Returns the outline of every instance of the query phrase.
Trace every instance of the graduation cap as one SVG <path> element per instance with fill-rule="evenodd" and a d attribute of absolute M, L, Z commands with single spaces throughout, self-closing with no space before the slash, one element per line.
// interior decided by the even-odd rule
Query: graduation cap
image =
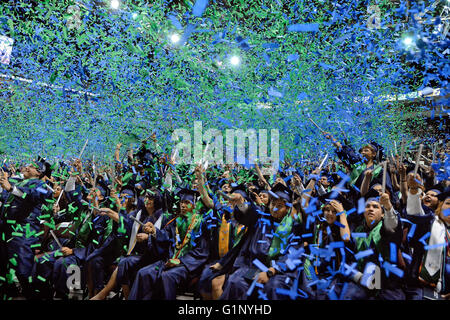
<path fill-rule="evenodd" d="M 196 199 L 199 195 L 200 194 L 196 191 L 189 189 L 185 188 L 181 188 L 177 193 L 177 195 L 180 199 L 180 203 L 182 201 L 188 201 L 192 203 L 193 204 L 195 204 Z"/>
<path fill-rule="evenodd" d="M 437 194 L 438 195 L 439 195 L 444 192 L 445 188 L 439 183 L 440 184 L 437 184 L 426 190 L 425 192 L 432 191 L 436 192 Z"/>
<path fill-rule="evenodd" d="M 240 184 L 235 186 L 234 186 L 231 191 L 231 195 L 233 193 L 237 193 L 243 196 L 244 198 L 244 199 L 248 200 L 249 198 L 247 193 L 245 184 Z"/>
<path fill-rule="evenodd" d="M 161 195 L 160 191 L 156 188 L 152 187 L 154 188 L 148 189 L 145 191 L 145 195 L 146 197 L 155 199 L 159 197 L 160 199 Z"/>
<path fill-rule="evenodd" d="M 380 193 L 375 189 L 374 188 L 375 185 L 378 185 L 376 184 L 373 186 L 372 186 L 364 196 L 364 198 L 366 201 L 366 202 L 370 199 L 376 199 L 376 201 L 379 201 Z"/>
<path fill-rule="evenodd" d="M 272 197 L 279 198 L 280 198 L 287 201 L 287 202 L 291 202 L 291 199 L 293 194 L 292 190 L 281 183 L 277 183 L 270 191 L 269 193 Z"/>
<path fill-rule="evenodd" d="M 136 194 L 133 187 L 130 185 L 126 185 L 122 187 L 120 191 L 120 194 L 125 194 L 129 196 L 134 198 Z"/>
<path fill-rule="evenodd" d="M 443 201 L 444 201 L 448 198 L 450 197 L 450 189 L 447 189 L 447 190 L 441 193 L 437 196 L 438 200 L 442 202 Z"/>
<path fill-rule="evenodd" d="M 224 178 L 220 178 L 222 179 L 218 180 L 217 185 L 219 188 L 223 188 L 221 187 L 225 184 L 229 184 L 232 183 L 228 180 L 230 179 Z"/>
<path fill-rule="evenodd" d="M 335 200 L 341 203 L 344 209 L 344 210 L 348 211 L 352 209 L 354 207 L 353 203 L 336 191 L 331 191 L 322 195 L 318 197 L 318 200 L 324 204 L 326 204 L 330 203 L 330 200 Z M 337 196 L 334 195 L 338 194 L 337 195 Z"/>
<path fill-rule="evenodd" d="M 101 175 L 100 175 L 98 176 L 97 176 L 95 184 L 96 188 L 98 188 L 104 197 L 106 197 L 110 195 L 110 190 L 107 183 Z"/>
<path fill-rule="evenodd" d="M 140 159 L 143 164 L 147 163 L 151 163 L 154 159 L 156 155 L 144 146 L 143 146 L 135 153 L 136 157 Z"/>
<path fill-rule="evenodd" d="M 47 162 L 45 158 L 43 158 L 40 156 L 38 156 L 37 160 L 34 162 L 36 169 L 41 175 L 41 177 L 45 176 L 50 177 L 52 172 L 51 165 Z"/>

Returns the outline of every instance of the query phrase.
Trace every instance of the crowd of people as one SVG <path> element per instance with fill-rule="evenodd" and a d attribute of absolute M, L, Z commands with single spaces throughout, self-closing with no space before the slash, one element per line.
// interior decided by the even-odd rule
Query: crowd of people
<path fill-rule="evenodd" d="M 74 292 L 81 292 L 83 299 L 102 300 L 111 298 L 128 300 L 173 299 L 187 291 L 204 300 L 279 300 L 283 299 L 308 300 L 413 300 L 450 298 L 450 252 L 449 248 L 450 202 L 450 187 L 447 146 L 438 149 L 425 145 L 423 149 L 388 155 L 377 142 L 369 141 L 358 150 L 326 133 L 325 137 L 335 146 L 335 153 L 323 161 L 285 162 L 270 174 L 257 164 L 251 167 L 199 163 L 195 165 L 174 164 L 169 156 L 162 152 L 155 137 L 121 159 L 121 144 L 117 144 L 114 163 L 100 165 L 79 158 L 51 163 L 41 157 L 28 164 L 14 164 L 4 161 L 0 173 L 1 208 L 0 217 L 0 300 L 20 298 L 44 300 L 70 299 Z"/>

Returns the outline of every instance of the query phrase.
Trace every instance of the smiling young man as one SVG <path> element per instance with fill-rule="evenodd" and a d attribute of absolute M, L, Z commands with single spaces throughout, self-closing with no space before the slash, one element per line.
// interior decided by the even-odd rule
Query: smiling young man
<path fill-rule="evenodd" d="M 393 207 L 388 193 L 383 193 L 378 197 L 368 197 L 365 203 L 363 224 L 355 229 L 354 233 L 367 235 L 363 237 L 357 237 L 354 241 L 356 262 L 358 271 L 353 276 L 353 282 L 348 282 L 347 291 L 343 293 L 343 300 L 363 300 L 370 299 L 393 300 L 405 300 L 405 295 L 402 289 L 402 277 L 403 271 L 398 267 L 403 263 L 398 258 L 402 232 L 402 228 L 398 214 Z M 373 287 L 365 281 L 365 272 L 370 263 L 377 266 L 381 273 L 375 277 L 380 276 L 380 280 L 379 287 Z M 357 256 L 362 253 L 362 257 Z"/>

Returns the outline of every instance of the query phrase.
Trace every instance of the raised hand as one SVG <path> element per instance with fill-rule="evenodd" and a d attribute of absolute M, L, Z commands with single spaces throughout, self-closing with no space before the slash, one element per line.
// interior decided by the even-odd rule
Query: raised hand
<path fill-rule="evenodd" d="M 392 207 L 392 205 L 390 201 L 389 195 L 386 193 L 382 193 L 380 197 L 380 203 L 386 210 L 390 210 Z"/>
<path fill-rule="evenodd" d="M 335 209 L 337 213 L 343 212 L 344 210 L 344 209 L 341 203 L 335 200 L 331 200 L 330 203 L 331 206 Z"/>
<path fill-rule="evenodd" d="M 234 207 L 235 206 L 240 205 L 245 203 L 245 200 L 242 195 L 237 193 L 234 193 L 230 195 L 230 197 L 229 201 L 230 205 Z"/>

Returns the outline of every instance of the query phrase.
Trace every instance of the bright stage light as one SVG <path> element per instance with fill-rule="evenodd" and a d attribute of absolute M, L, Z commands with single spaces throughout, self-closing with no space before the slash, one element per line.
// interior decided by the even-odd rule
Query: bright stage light
<path fill-rule="evenodd" d="M 111 0 L 111 1 L 110 5 L 112 9 L 118 9 L 120 5 L 120 4 L 119 0 Z"/>
<path fill-rule="evenodd" d="M 180 40 L 180 36 L 177 34 L 172 34 L 170 37 L 170 38 L 173 44 L 174 43 L 178 43 Z"/>
<path fill-rule="evenodd" d="M 138 15 L 137 13 L 133 13 L 132 16 L 133 19 L 136 19 Z"/>
<path fill-rule="evenodd" d="M 411 37 L 407 37 L 403 39 L 403 42 L 405 46 L 411 46 L 413 43 L 413 39 Z"/>
<path fill-rule="evenodd" d="M 236 66 L 240 64 L 240 58 L 237 56 L 233 56 L 230 58 L 230 62 L 231 64 Z"/>

